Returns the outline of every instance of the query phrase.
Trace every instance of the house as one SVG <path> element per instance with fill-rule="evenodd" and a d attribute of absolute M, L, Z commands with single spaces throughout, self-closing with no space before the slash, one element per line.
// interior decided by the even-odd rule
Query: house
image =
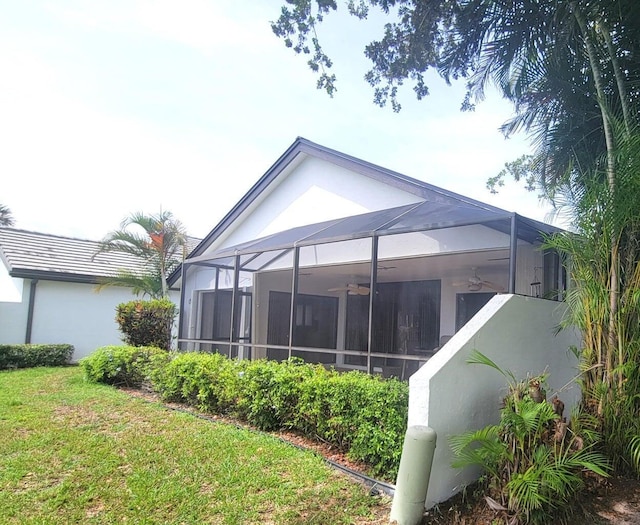
<path fill-rule="evenodd" d="M 170 283 L 181 286 L 179 348 L 212 351 L 243 359 L 267 358 L 281 360 L 293 356 L 342 369 L 357 369 L 407 379 L 451 338 L 496 294 L 504 293 L 557 298 L 564 288 L 564 276 L 557 253 L 541 249 L 544 236 L 559 231 L 554 227 L 477 201 L 308 141 L 299 137 L 186 259 L 180 271 L 171 276 Z"/>
<path fill-rule="evenodd" d="M 343 370 L 358 370 L 409 380 L 408 426 L 430 426 L 437 437 L 425 507 L 444 501 L 476 479 L 478 470 L 451 468 L 453 459 L 448 438 L 496 422 L 507 380 L 492 367 L 469 364 L 469 357 L 477 350 L 519 378 L 549 372 L 548 394 L 559 393 L 569 412 L 580 400 L 580 390 L 576 383 L 580 336 L 575 330 L 558 330 L 563 314 L 565 275 L 557 253 L 543 248 L 545 238 L 559 229 L 391 171 L 299 137 L 201 242 L 169 280 L 181 289 L 178 343 L 180 349 L 219 352 L 238 359 L 266 358 L 280 360 L 293 356 Z"/>
<path fill-rule="evenodd" d="M 99 278 L 115 275 L 118 270 L 141 271 L 141 260 L 129 254 L 116 252 L 98 253 L 99 241 L 66 237 L 10 228 L 0 228 L 0 343 L 67 343 L 75 346 L 74 361 L 88 355 L 100 346 L 123 343 L 115 319 L 115 309 L 118 304 L 135 299 L 130 289 L 116 286 L 103 288 L 98 294 L 96 288 Z M 171 298 L 177 302 L 179 295 L 174 291 Z"/>

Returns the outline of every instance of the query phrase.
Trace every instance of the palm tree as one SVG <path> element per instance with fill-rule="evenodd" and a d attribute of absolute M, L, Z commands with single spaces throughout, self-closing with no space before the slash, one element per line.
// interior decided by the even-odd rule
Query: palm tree
<path fill-rule="evenodd" d="M 186 234 L 184 228 L 180 222 L 174 218 L 172 213 L 167 211 L 161 211 L 157 214 L 147 215 L 140 212 L 135 213 L 123 220 L 120 230 L 112 231 L 101 241 L 98 253 L 107 252 L 118 252 L 131 254 L 143 260 L 145 264 L 146 273 L 139 275 L 129 272 L 120 271 L 115 277 L 104 279 L 99 286 L 117 285 L 133 287 L 134 293 L 147 294 L 153 298 L 164 297 L 168 296 L 167 276 L 181 262 L 186 242 Z"/>
<path fill-rule="evenodd" d="M 15 221 L 10 210 L 7 206 L 0 204 L 0 226 L 12 227 L 15 223 Z"/>

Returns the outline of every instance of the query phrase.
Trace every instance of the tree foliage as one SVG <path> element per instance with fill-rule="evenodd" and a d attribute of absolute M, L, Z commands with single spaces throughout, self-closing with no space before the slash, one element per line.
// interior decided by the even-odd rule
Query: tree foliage
<path fill-rule="evenodd" d="M 501 129 L 508 135 L 522 129 L 532 134 L 536 151 L 530 167 L 538 183 L 552 195 L 557 186 L 579 182 L 581 170 L 597 161 L 607 150 L 606 127 L 603 121 L 606 114 L 625 114 L 628 120 L 638 117 L 629 107 L 640 96 L 640 3 L 633 0 L 349 0 L 345 5 L 352 15 L 365 20 L 371 8 L 379 9 L 390 17 L 382 36 L 365 47 L 364 52 L 373 65 L 365 77 L 374 89 L 374 101 L 381 106 L 389 101 L 395 110 L 400 110 L 399 87 L 409 80 L 418 98 L 428 95 L 425 73 L 435 70 L 447 81 L 462 78 L 467 81 L 468 95 L 462 106 L 468 108 L 484 97 L 485 87 L 491 83 L 514 105 L 515 115 Z M 319 73 L 318 87 L 332 94 L 336 91 L 336 77 L 330 73 L 333 60 L 325 54 L 316 29 L 327 15 L 339 8 L 335 0 L 288 0 L 278 20 L 272 23 L 273 31 L 298 53 L 307 54 L 309 66 Z"/>
<path fill-rule="evenodd" d="M 162 211 L 157 214 L 148 215 L 141 213 L 135 213 L 123 220 L 120 230 L 112 231 L 101 241 L 98 253 L 105 252 L 116 252 L 127 253 L 140 258 L 144 263 L 145 271 L 139 274 L 128 271 L 119 271 L 118 275 L 112 278 L 105 278 L 99 286 L 109 286 L 114 285 L 131 287 L 136 294 L 148 295 L 152 298 L 168 297 L 167 277 L 182 261 L 187 240 L 184 228 L 180 222 L 176 220 L 171 212 Z"/>
<path fill-rule="evenodd" d="M 11 227 L 16 223 L 10 210 L 7 206 L 0 204 L 0 226 Z"/>

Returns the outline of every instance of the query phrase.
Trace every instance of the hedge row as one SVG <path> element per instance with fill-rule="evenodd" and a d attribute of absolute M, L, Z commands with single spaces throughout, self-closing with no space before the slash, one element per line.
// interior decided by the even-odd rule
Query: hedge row
<path fill-rule="evenodd" d="M 108 383 L 139 384 L 144 376 L 164 400 L 189 404 L 205 412 L 230 415 L 264 430 L 286 429 L 300 432 L 307 436 L 333 445 L 346 452 L 350 459 L 370 465 L 372 474 L 390 480 L 395 480 L 407 423 L 408 385 L 395 379 L 384 379 L 357 372 L 340 373 L 294 359 L 281 363 L 266 360 L 248 361 L 231 360 L 219 354 L 195 353 L 166 354 L 133 347 L 105 347 L 81 361 L 89 379 Z"/>
<path fill-rule="evenodd" d="M 64 366 L 70 364 L 74 349 L 73 345 L 67 344 L 2 344 L 0 347 L 0 369 L 23 368 L 42 366 Z"/>

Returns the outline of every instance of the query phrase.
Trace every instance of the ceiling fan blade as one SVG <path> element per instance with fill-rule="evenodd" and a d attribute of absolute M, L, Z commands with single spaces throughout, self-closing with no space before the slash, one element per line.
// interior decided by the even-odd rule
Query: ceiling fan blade
<path fill-rule="evenodd" d="M 503 292 L 505 291 L 503 287 L 497 285 L 489 281 L 482 281 L 482 285 L 497 292 Z"/>
<path fill-rule="evenodd" d="M 368 287 L 362 286 L 355 284 L 350 283 L 345 286 L 332 288 L 331 288 L 326 291 L 333 292 L 341 292 L 346 291 L 350 295 L 367 295 L 371 292 Z"/>

